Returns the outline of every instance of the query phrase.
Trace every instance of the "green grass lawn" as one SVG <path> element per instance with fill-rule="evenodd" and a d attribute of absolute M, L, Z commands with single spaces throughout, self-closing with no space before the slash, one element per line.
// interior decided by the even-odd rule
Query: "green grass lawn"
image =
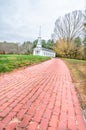
<path fill-rule="evenodd" d="M 72 77 L 73 81 L 78 92 L 80 96 L 81 100 L 81 105 L 84 110 L 86 109 L 86 60 L 82 60 L 70 59 L 64 59 L 62 60 L 66 63 L 70 70 Z"/>
<path fill-rule="evenodd" d="M 51 59 L 48 57 L 39 56 L 27 55 L 9 55 L 1 54 L 0 57 L 0 73 L 12 71 L 12 70 L 20 67 L 27 66 L 42 62 Z"/>

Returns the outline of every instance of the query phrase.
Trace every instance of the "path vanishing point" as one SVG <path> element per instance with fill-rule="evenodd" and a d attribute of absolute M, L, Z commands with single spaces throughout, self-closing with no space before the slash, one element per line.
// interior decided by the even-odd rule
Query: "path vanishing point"
<path fill-rule="evenodd" d="M 58 59 L 53 59 L 48 61 L 47 61 L 37 65 L 16 71 L 11 72 L 11 73 L 0 76 L 0 130 L 86 130 L 86 125 L 83 116 L 79 101 L 77 97 L 77 94 L 74 87 L 70 73 L 67 67 L 62 60 Z"/>

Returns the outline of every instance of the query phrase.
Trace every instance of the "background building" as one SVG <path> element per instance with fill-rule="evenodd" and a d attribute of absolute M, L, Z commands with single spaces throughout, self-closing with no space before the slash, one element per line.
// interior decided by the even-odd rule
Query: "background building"
<path fill-rule="evenodd" d="M 38 40 L 38 42 L 36 46 L 37 47 L 33 49 L 33 55 L 47 56 L 51 57 L 55 57 L 55 52 L 53 50 L 44 48 L 42 47 L 41 38 L 41 28 L 40 28 Z"/>

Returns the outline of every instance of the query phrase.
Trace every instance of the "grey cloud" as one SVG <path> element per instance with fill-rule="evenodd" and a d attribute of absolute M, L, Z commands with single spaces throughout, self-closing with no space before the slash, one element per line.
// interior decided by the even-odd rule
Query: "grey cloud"
<path fill-rule="evenodd" d="M 78 9 L 82 9 L 84 5 L 83 6 L 82 0 L 72 0 L 72 3 L 71 0 L 65 0 L 67 1 L 59 0 L 61 1 L 57 0 L 0 0 L 0 40 L 12 40 L 24 42 L 22 41 L 27 40 L 34 40 L 38 35 L 39 26 L 42 25 L 42 34 L 43 38 L 47 39 L 50 38 L 52 31 L 53 33 L 54 24 L 55 20 L 59 17 L 57 16 L 64 15 L 66 12 L 74 10 L 78 8 Z M 79 3 L 81 4 L 76 4 Z"/>

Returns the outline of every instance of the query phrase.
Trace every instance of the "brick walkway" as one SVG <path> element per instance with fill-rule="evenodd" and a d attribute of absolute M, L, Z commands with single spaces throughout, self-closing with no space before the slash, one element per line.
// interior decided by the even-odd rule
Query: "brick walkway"
<path fill-rule="evenodd" d="M 30 67 L 26 67 L 28 68 L 21 70 L 16 71 L 18 72 L 13 72 L 9 74 L 6 74 L 0 77 L 0 130 L 86 130 L 86 126 L 84 121 L 83 119 L 82 112 L 80 109 L 80 105 L 78 100 L 76 94 L 71 78 L 69 71 L 65 64 L 59 59 L 52 59 L 52 60 Z"/>

